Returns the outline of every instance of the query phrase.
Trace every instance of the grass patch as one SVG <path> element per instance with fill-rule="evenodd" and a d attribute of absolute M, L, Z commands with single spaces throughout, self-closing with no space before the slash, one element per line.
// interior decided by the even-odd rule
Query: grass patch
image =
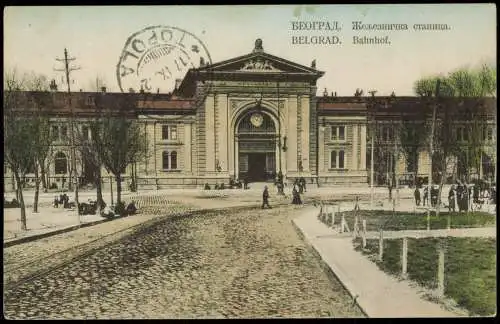
<path fill-rule="evenodd" d="M 427 217 L 426 213 L 420 213 L 398 212 L 375 210 L 362 210 L 357 212 L 359 218 L 360 224 L 362 219 L 366 219 L 367 227 L 367 231 L 378 231 L 381 227 L 385 230 L 416 230 L 427 229 Z M 496 216 L 485 212 L 477 211 L 476 212 L 464 213 L 455 213 L 441 212 L 438 218 L 435 213 L 431 211 L 430 224 L 430 229 L 447 229 L 448 217 L 450 214 L 451 228 L 461 228 L 482 227 L 495 226 L 496 222 Z M 344 212 L 345 218 L 351 227 L 354 222 L 354 211 Z M 340 217 L 336 215 L 336 218 Z"/>
<path fill-rule="evenodd" d="M 488 316 L 496 313 L 496 238 L 463 238 L 449 237 L 444 239 L 446 248 L 445 257 L 445 295 L 453 299 L 458 306 L 467 309 L 473 315 Z M 427 238 L 423 239 L 408 239 L 408 260 L 407 269 L 409 279 L 414 281 L 427 288 L 432 289 L 437 288 L 438 255 L 437 250 L 438 238 Z M 384 271 L 395 276 L 399 276 L 401 272 L 401 259 L 402 239 L 384 240 L 384 247 L 383 262 L 378 261 L 378 240 L 373 239 L 367 240 L 366 249 L 361 249 L 361 241 L 358 237 L 355 241 L 356 249 L 369 257 Z"/>

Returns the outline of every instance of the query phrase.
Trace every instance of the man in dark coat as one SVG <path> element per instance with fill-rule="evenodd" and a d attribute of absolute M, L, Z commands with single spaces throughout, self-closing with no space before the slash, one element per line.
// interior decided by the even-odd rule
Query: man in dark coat
<path fill-rule="evenodd" d="M 292 204 L 294 204 L 298 205 L 302 204 L 301 197 L 300 199 L 300 194 L 298 190 L 297 185 L 294 185 L 292 191 Z"/>
<path fill-rule="evenodd" d="M 455 189 L 454 185 L 452 185 L 449 191 L 448 198 L 448 207 L 450 213 L 452 211 L 455 212 Z"/>
<path fill-rule="evenodd" d="M 306 192 L 306 181 L 304 177 L 300 177 L 299 181 L 300 187 L 300 193 Z"/>
<path fill-rule="evenodd" d="M 421 199 L 420 196 L 420 192 L 418 188 L 419 187 L 416 187 L 414 193 L 415 200 L 416 206 L 420 206 Z"/>
<path fill-rule="evenodd" d="M 267 184 L 264 188 L 263 195 L 263 200 L 262 207 L 260 208 L 264 209 L 266 205 L 267 207 L 268 208 L 272 208 L 269 204 L 268 198 L 269 200 L 269 194 Z"/>

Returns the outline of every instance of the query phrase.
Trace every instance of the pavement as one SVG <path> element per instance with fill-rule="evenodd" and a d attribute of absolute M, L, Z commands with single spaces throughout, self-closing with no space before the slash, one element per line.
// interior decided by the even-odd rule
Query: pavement
<path fill-rule="evenodd" d="M 429 317 L 456 317 L 461 315 L 443 309 L 440 305 L 423 299 L 413 287 L 406 281 L 401 281 L 381 271 L 375 264 L 354 249 L 352 242 L 352 237 L 345 237 L 332 235 L 333 229 L 329 228 L 317 219 L 319 208 L 308 207 L 302 216 L 296 218 L 292 221 L 305 238 L 344 286 L 366 315 L 371 318 Z"/>
<path fill-rule="evenodd" d="M 414 192 L 410 189 L 401 189 L 399 194 L 400 200 L 398 205 L 394 206 L 387 201 L 387 188 L 374 188 L 375 196 L 374 207 L 368 202 L 371 189 L 366 186 L 341 188 L 337 187 L 319 188 L 309 188 L 302 198 L 306 205 L 301 211 L 301 215 L 291 221 L 328 266 L 367 316 L 372 317 L 453 317 L 459 315 L 443 309 L 437 304 L 424 300 L 408 282 L 399 280 L 384 273 L 372 262 L 354 250 L 350 235 L 332 235 L 336 232 L 317 219 L 319 208 L 310 206 L 311 202 L 317 203 L 322 201 L 340 206 L 341 211 L 353 210 L 354 196 L 360 196 L 360 209 L 376 209 L 385 210 L 393 208 L 397 211 L 426 211 L 425 207 L 415 208 L 412 198 Z M 79 222 L 76 211 L 53 208 L 51 204 L 55 193 L 40 193 L 40 213 L 33 213 L 30 206 L 26 210 L 28 231 L 21 231 L 20 209 L 4 209 L 4 248 L 13 245 L 104 222 L 106 219 L 96 215 L 80 216 Z M 138 202 L 138 207 L 152 205 L 161 212 L 170 206 L 177 204 L 186 206 L 190 209 L 216 209 L 232 207 L 253 206 L 260 206 L 263 185 L 255 184 L 248 190 L 224 190 L 172 189 L 153 191 L 143 191 L 139 193 L 123 192 L 123 200 L 127 202 L 134 200 Z M 285 196 L 276 195 L 274 186 L 270 185 L 270 203 L 275 206 L 284 204 L 289 205 L 291 198 L 291 188 L 285 188 Z M 80 201 L 95 199 L 95 192 L 80 192 Z M 25 201 L 32 201 L 32 192 L 25 192 Z M 104 192 L 104 198 L 109 197 L 109 193 Z"/>
<path fill-rule="evenodd" d="M 20 208 L 10 208 L 4 209 L 4 247 L 57 234 L 63 232 L 77 229 L 83 226 L 90 226 L 107 220 L 98 215 L 87 215 L 78 217 L 75 211 L 52 207 L 52 200 L 60 193 L 53 192 L 45 193 L 41 192 L 39 196 L 39 213 L 32 213 L 32 204 L 35 191 L 27 191 L 23 193 L 26 206 L 27 231 L 21 230 L 20 213 Z M 133 200 L 137 202 L 141 209 L 140 202 L 148 204 L 152 200 L 163 200 L 165 209 L 172 203 L 182 204 L 188 206 L 192 209 L 211 209 L 250 206 L 258 206 L 261 202 L 262 189 L 266 184 L 270 189 L 270 204 L 287 204 L 291 198 L 291 186 L 284 188 L 285 196 L 277 195 L 273 184 L 263 183 L 251 183 L 249 190 L 236 189 L 216 190 L 186 189 L 170 189 L 143 191 L 137 193 L 126 191 L 122 192 L 122 200 L 127 203 Z M 414 212 L 425 211 L 425 207 L 415 207 L 413 201 L 413 189 L 403 188 L 399 190 L 399 203 L 395 207 L 387 198 L 387 187 L 374 187 L 374 194 L 375 198 L 373 207 L 368 202 L 371 188 L 365 185 L 348 187 L 331 187 L 309 188 L 303 196 L 303 200 L 305 204 L 309 202 L 333 201 L 354 199 L 355 196 L 361 196 L 360 203 L 361 209 L 390 210 Z M 79 191 L 79 202 L 96 199 L 96 191 Z M 103 192 L 103 196 L 106 203 L 111 200 L 109 192 Z M 495 214 L 495 206 L 486 206 L 485 210 Z M 5 193 L 5 198 L 9 200 L 15 197 L 13 193 Z M 444 201 L 448 188 L 444 187 L 442 200 Z M 346 203 L 347 210 L 352 210 L 352 203 Z M 68 192 L 71 201 L 74 192 Z"/>

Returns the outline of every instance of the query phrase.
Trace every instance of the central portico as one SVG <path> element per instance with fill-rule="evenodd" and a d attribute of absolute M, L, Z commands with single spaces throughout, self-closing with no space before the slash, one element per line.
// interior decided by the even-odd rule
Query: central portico
<path fill-rule="evenodd" d="M 261 41 L 257 39 L 253 53 L 214 64 L 201 66 L 188 72 L 179 89 L 181 93 L 196 96 L 199 106 L 196 110 L 197 127 L 195 156 L 197 163 L 198 174 L 210 179 L 246 178 L 250 181 L 270 181 L 281 171 L 287 178 L 303 176 L 310 179 L 316 172 L 316 148 L 310 144 L 316 142 L 316 80 L 325 73 L 316 70 L 313 62 L 312 67 L 303 66 L 269 54 L 264 52 Z"/>

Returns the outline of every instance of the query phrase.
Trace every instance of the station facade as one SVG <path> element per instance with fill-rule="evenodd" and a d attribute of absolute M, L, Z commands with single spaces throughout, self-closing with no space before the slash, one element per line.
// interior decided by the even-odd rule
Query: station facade
<path fill-rule="evenodd" d="M 201 187 L 206 184 L 229 183 L 230 179 L 246 179 L 250 182 L 274 181 L 278 173 L 282 173 L 287 183 L 303 176 L 309 185 L 327 186 L 332 185 L 366 185 L 370 183 L 371 130 L 376 130 L 377 136 L 374 165 L 377 185 L 384 184 L 394 172 L 404 177 L 409 176 L 427 175 L 429 171 L 429 157 L 425 149 L 419 151 L 413 162 L 403 154 L 394 155 L 395 124 L 423 104 L 420 97 L 370 97 L 358 95 L 350 97 L 338 97 L 332 92 L 317 96 L 317 80 L 325 74 L 317 69 L 314 61 L 307 67 L 264 52 L 261 41 L 257 41 L 252 52 L 243 56 L 189 70 L 172 94 L 134 93 L 136 94 L 76 92 L 70 105 L 78 105 L 77 115 L 81 120 L 78 127 L 85 127 L 85 121 L 92 117 L 94 98 L 102 95 L 110 100 L 124 96 L 136 96 L 133 115 L 147 134 L 148 148 L 143 159 L 129 166 L 123 176 L 125 189 L 133 175 L 139 188 L 150 189 Z M 52 115 L 54 141 L 46 180 L 60 188 L 69 182 L 71 149 L 67 144 L 69 104 L 63 99 L 56 99 Z M 485 164 L 478 173 L 493 173 L 496 155 L 496 100 L 486 131 Z M 85 160 L 77 151 L 77 171 L 82 183 L 91 182 Z M 8 168 L 4 168 L 6 191 L 11 175 Z M 69 95 L 56 91 L 52 96 L 62 98 Z M 102 171 L 104 183 L 109 177 L 104 167 Z"/>

